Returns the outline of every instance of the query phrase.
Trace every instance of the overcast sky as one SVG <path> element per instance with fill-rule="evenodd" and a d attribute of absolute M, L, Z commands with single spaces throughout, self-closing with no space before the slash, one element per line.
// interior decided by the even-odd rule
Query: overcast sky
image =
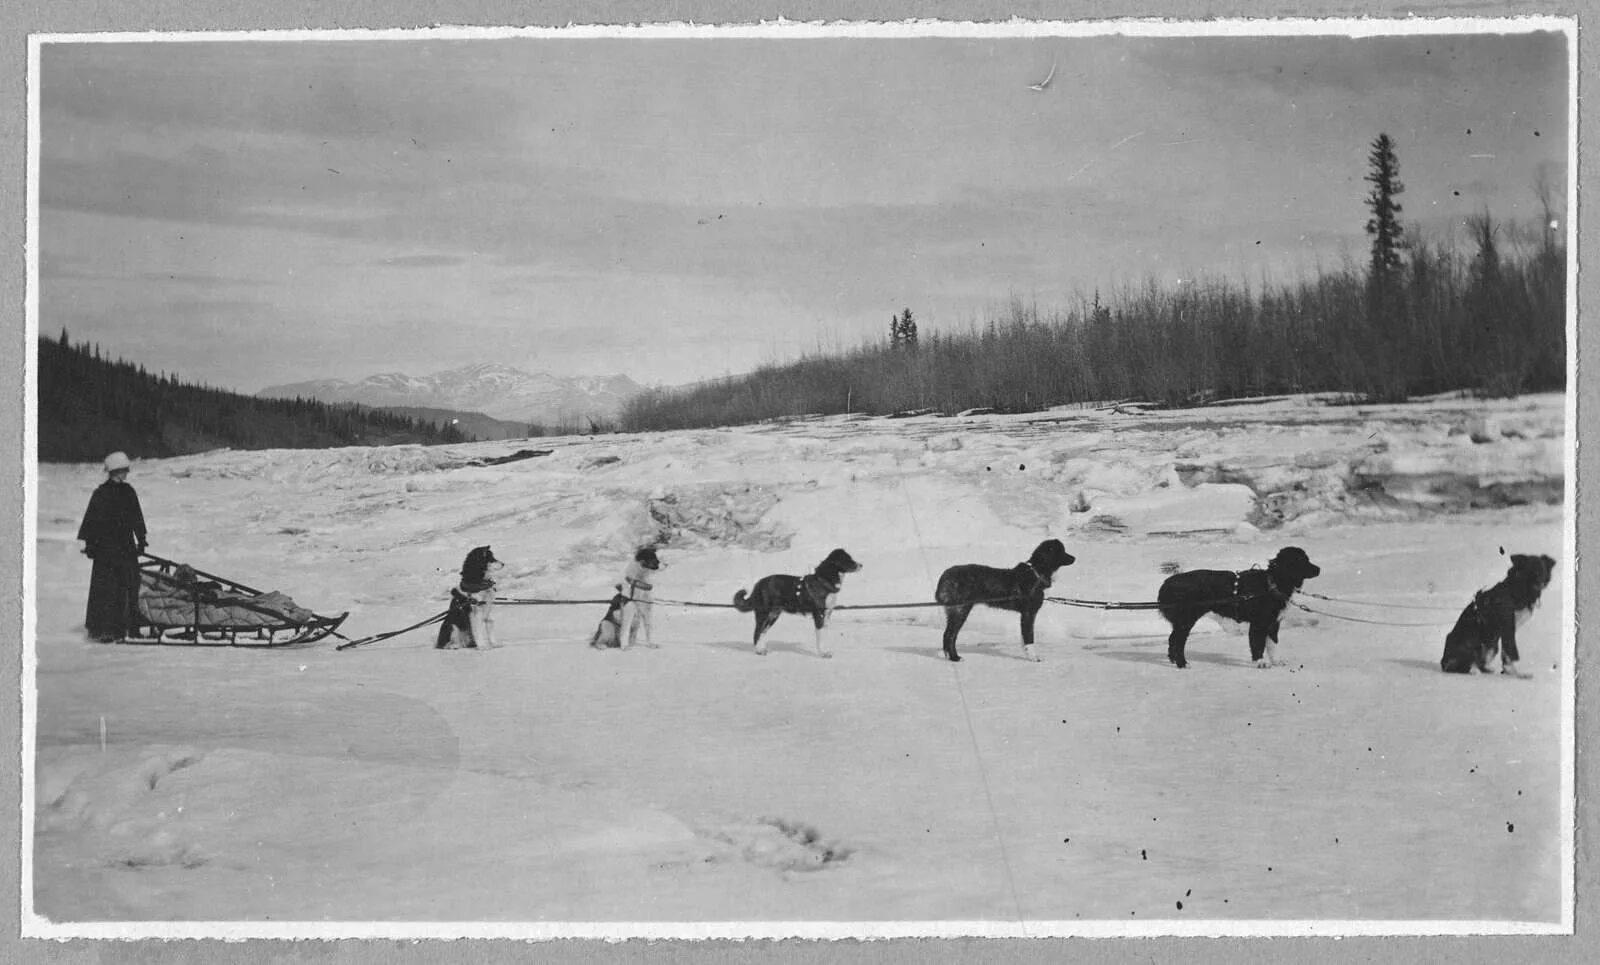
<path fill-rule="evenodd" d="M 1405 219 L 1443 237 L 1471 213 L 1530 219 L 1541 164 L 1559 187 L 1567 181 L 1567 38 L 1553 32 L 1392 37 L 647 38 L 364 39 L 170 43 L 47 43 L 40 52 L 40 333 L 98 342 L 104 351 L 200 382 L 251 392 L 274 383 L 390 372 L 424 374 L 484 360 L 568 375 L 626 373 L 642 383 L 676 384 L 886 335 L 890 314 L 909 306 L 925 329 L 964 329 L 1015 298 L 1065 308 L 1079 295 L 1152 279 L 1169 286 L 1209 275 L 1256 284 L 1365 258 L 1366 151 L 1379 131 L 1398 142 Z"/>

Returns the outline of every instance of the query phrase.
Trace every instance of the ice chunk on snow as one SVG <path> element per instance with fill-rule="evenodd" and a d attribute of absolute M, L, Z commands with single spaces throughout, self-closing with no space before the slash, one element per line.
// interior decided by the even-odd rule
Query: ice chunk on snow
<path fill-rule="evenodd" d="M 1204 484 L 1193 488 L 1173 487 L 1128 497 L 1104 496 L 1089 498 L 1088 512 L 1073 514 L 1067 519 L 1067 525 L 1124 533 L 1151 534 L 1180 534 L 1214 532 L 1233 532 L 1248 520 L 1255 507 L 1255 495 L 1249 487 L 1237 484 Z"/>

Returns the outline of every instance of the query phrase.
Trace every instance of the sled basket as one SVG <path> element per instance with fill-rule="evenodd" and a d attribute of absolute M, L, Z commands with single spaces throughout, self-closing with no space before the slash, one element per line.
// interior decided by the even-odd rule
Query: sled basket
<path fill-rule="evenodd" d="M 282 592 L 264 592 L 234 581 L 159 557 L 143 554 L 140 560 L 140 581 L 137 620 L 122 642 L 144 644 L 285 647 L 313 643 L 335 632 L 349 613 L 324 617 L 300 606 Z"/>

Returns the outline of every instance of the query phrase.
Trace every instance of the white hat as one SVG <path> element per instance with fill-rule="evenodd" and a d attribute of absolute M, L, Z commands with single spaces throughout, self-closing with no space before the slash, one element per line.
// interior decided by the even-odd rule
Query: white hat
<path fill-rule="evenodd" d="M 126 470 L 130 468 L 131 464 L 128 456 L 120 451 L 112 453 L 105 458 L 104 463 L 105 468 L 108 473 L 120 470 Z"/>

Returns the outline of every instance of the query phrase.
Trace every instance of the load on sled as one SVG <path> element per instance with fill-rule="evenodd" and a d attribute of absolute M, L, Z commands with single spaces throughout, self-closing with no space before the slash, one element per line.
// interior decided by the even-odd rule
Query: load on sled
<path fill-rule="evenodd" d="M 276 647 L 313 643 L 335 632 L 349 613 L 326 617 L 303 608 L 282 592 L 266 592 L 164 558 L 143 554 L 140 560 L 140 583 L 137 618 L 123 641 L 133 643 Z"/>

